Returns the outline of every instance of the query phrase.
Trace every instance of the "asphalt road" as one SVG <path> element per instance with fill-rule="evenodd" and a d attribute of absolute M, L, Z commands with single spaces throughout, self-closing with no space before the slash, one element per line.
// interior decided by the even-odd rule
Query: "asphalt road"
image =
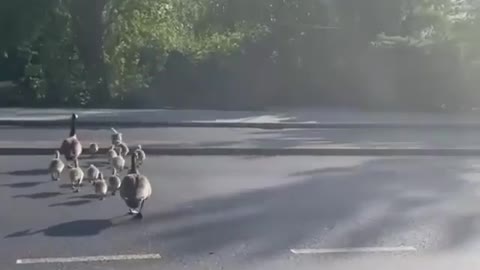
<path fill-rule="evenodd" d="M 480 159 L 444 157 L 440 158 L 400 157 L 385 158 L 367 157 L 160 157 L 148 159 L 141 171 L 152 180 L 155 195 L 146 203 L 143 221 L 130 220 L 125 214 L 127 210 L 120 198 L 112 197 L 103 202 L 91 198 L 92 188 L 86 186 L 80 194 L 74 194 L 68 189 L 60 187 L 62 183 L 51 182 L 44 169 L 50 158 L 32 156 L 14 157 L 0 156 L 0 269 L 299 269 L 458 269 L 477 269 L 480 264 L 478 257 L 480 219 Z M 82 263 L 15 265 L 16 260 L 28 258 L 89 256 L 142 253 L 158 253 L 163 257 L 159 260 L 100 263 Z M 410 246 L 416 248 L 416 252 L 407 253 L 347 255 L 294 255 L 289 249 L 314 248 L 393 247 Z M 84 166 L 91 162 L 102 165 L 101 161 L 81 160 Z"/>
<path fill-rule="evenodd" d="M 446 148 L 480 148 L 480 131 L 456 129 L 372 129 L 364 128 L 342 129 L 295 129 L 269 130 L 242 128 L 120 128 L 119 130 L 128 144 L 132 146 L 141 144 L 145 147 L 197 147 L 220 148 L 224 147 L 247 148 L 384 148 L 419 148 L 423 149 Z M 62 128 L 32 128 L 0 127 L 0 148 L 17 147 L 36 147 L 45 148 L 58 147 L 60 143 L 68 134 L 68 127 Z M 109 146 L 111 130 L 107 127 L 103 129 L 78 129 L 78 136 L 84 142 L 85 146 L 94 141 L 105 147 Z"/>

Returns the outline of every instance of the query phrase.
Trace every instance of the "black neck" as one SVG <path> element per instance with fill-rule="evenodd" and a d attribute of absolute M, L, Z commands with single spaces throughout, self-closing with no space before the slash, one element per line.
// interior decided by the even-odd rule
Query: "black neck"
<path fill-rule="evenodd" d="M 75 117 L 73 114 L 72 116 L 70 128 L 70 137 L 74 136 L 76 133 L 75 118 Z"/>
<path fill-rule="evenodd" d="M 136 173 L 134 174 L 138 173 L 136 165 L 136 161 L 135 154 L 132 153 L 131 158 L 131 168 L 129 172 L 130 173 Z"/>

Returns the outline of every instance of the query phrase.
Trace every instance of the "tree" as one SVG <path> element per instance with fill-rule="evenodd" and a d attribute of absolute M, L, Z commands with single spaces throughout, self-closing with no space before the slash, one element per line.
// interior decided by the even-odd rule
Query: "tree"
<path fill-rule="evenodd" d="M 66 2 L 71 16 L 71 23 L 74 42 L 79 53 L 80 58 L 85 68 L 87 76 L 87 87 L 92 90 L 91 95 L 94 96 L 97 104 L 106 104 L 110 98 L 109 89 L 108 72 L 105 60 L 104 42 L 105 36 L 105 27 L 104 14 L 108 1 L 106 0 L 70 0 Z"/>
<path fill-rule="evenodd" d="M 226 98 L 225 103 L 235 103 L 242 99 L 245 104 L 277 104 L 292 105 L 346 103 L 355 104 L 376 102 L 371 96 L 393 91 L 405 93 L 415 88 L 446 91 L 447 86 L 453 89 L 468 83 L 473 93 L 480 54 L 479 17 L 479 11 L 473 0 L 367 0 L 363 1 L 345 0 L 242 0 L 48 0 L 42 1 L 19 0 L 0 2 L 0 69 L 7 69 L 1 75 L 6 78 L 14 78 L 24 86 L 19 94 L 31 103 L 95 106 L 127 104 L 127 98 L 136 97 L 140 102 L 145 94 L 151 100 L 160 93 L 167 98 L 176 96 L 162 93 L 183 89 L 174 99 L 176 103 L 186 103 L 186 95 L 192 100 L 213 96 Z M 405 86 L 402 81 L 422 81 L 421 85 Z M 424 59 L 421 64 L 413 65 L 419 59 Z"/>

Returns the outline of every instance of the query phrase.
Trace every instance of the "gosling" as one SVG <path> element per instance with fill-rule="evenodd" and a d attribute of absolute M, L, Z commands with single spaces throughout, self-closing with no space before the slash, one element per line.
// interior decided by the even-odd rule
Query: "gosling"
<path fill-rule="evenodd" d="M 92 164 L 91 163 L 87 169 L 86 174 L 86 180 L 87 180 L 91 183 L 93 183 L 98 178 L 100 171 L 95 165 Z"/>
<path fill-rule="evenodd" d="M 113 159 L 114 158 L 119 155 L 117 153 L 115 150 L 113 145 L 112 145 L 107 152 L 107 159 L 109 163 L 111 163 Z"/>
<path fill-rule="evenodd" d="M 91 143 L 89 147 L 89 152 L 91 156 L 94 156 L 99 150 L 99 145 L 96 143 Z"/>
<path fill-rule="evenodd" d="M 74 162 L 74 166 L 70 168 L 69 175 L 72 187 L 72 190 L 77 193 L 80 191 L 80 187 L 83 181 L 84 175 L 84 173 L 78 164 L 78 159 L 75 159 Z"/>
<path fill-rule="evenodd" d="M 116 147 L 117 149 L 121 149 L 121 151 L 119 151 L 120 155 L 123 155 L 121 156 L 125 157 L 127 156 L 129 152 L 129 148 L 128 146 L 125 142 L 121 141 L 119 142 L 117 142 Z"/>
<path fill-rule="evenodd" d="M 109 178 L 108 180 L 108 184 L 109 184 L 112 196 L 114 196 L 116 195 L 116 191 L 120 188 L 121 184 L 121 180 L 119 176 L 118 177 L 117 172 L 115 168 L 112 169 L 112 174 Z"/>
<path fill-rule="evenodd" d="M 146 159 L 146 155 L 141 145 L 138 145 L 135 151 L 136 155 L 137 153 L 138 159 L 138 166 L 141 166 Z"/>
<path fill-rule="evenodd" d="M 117 172 L 122 172 L 125 166 L 125 160 L 122 155 L 122 151 L 121 148 L 116 149 L 119 151 L 117 155 L 112 159 L 111 164 L 112 168 L 115 168 Z"/>
<path fill-rule="evenodd" d="M 49 172 L 51 176 L 52 181 L 59 181 L 61 176 L 61 174 L 65 166 L 61 159 L 60 158 L 60 153 L 57 149 L 54 153 L 54 157 L 51 161 L 49 167 Z"/>
<path fill-rule="evenodd" d="M 108 187 L 106 181 L 104 180 L 103 173 L 99 172 L 98 177 L 93 183 L 95 191 L 95 194 L 98 195 L 100 200 L 104 200 L 108 191 Z"/>

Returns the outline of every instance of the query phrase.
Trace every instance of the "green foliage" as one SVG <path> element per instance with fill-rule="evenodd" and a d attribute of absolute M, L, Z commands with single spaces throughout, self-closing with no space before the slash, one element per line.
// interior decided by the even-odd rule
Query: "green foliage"
<path fill-rule="evenodd" d="M 461 67 L 464 75 L 457 78 L 474 78 L 479 67 L 480 49 L 480 12 L 473 0 L 368 0 L 364 1 L 352 0 L 321 1 L 315 0 L 41 0 L 0 1 L 0 52 L 6 60 L 11 54 L 15 61 L 7 62 L 22 66 L 23 75 L 13 79 L 21 82 L 25 103 L 86 106 L 126 103 L 131 96 L 154 92 L 156 88 L 174 88 L 182 79 L 176 79 L 173 87 L 166 75 L 166 64 L 173 52 L 179 53 L 188 60 L 183 64 L 185 70 L 176 70 L 178 78 L 190 76 L 191 85 L 180 88 L 196 88 L 195 84 L 204 83 L 203 89 L 214 88 L 200 78 L 216 75 L 231 80 L 231 86 L 239 76 L 251 76 L 249 84 L 244 87 L 260 92 L 265 88 L 272 89 L 271 100 L 281 99 L 290 101 L 297 96 L 346 96 L 342 89 L 371 88 L 361 68 L 373 50 L 373 55 L 386 52 L 395 56 L 400 49 L 413 55 L 420 54 L 435 68 L 449 70 Z M 256 77 L 261 71 L 275 79 L 267 82 Z M 439 65 L 436 60 L 450 58 Z M 262 80 L 258 88 L 252 83 Z M 4 67 L 0 58 L 0 72 Z"/>
<path fill-rule="evenodd" d="M 17 0 L 13 1 L 0 1 L 0 35 L 2 39 L 0 43 L 0 50 L 6 50 L 15 47 L 19 44 L 27 43 L 38 37 L 45 22 L 48 18 L 48 13 L 55 5 L 58 0 L 33 1 L 29 0 Z"/>
<path fill-rule="evenodd" d="M 107 18 L 106 48 L 105 53 L 107 62 L 111 68 L 112 84 L 112 89 L 115 89 L 115 95 L 120 95 L 132 89 L 147 88 L 151 78 L 152 70 L 161 70 L 170 51 L 178 51 L 190 56 L 196 60 L 203 60 L 211 54 L 227 54 L 239 48 L 242 42 L 256 33 L 258 29 L 238 24 L 234 28 L 226 30 L 212 25 L 199 31 L 196 25 L 206 20 L 211 3 L 207 0 L 124 0 L 110 2 Z"/>
<path fill-rule="evenodd" d="M 48 12 L 40 33 L 36 38 L 31 40 L 18 48 L 26 62 L 24 75 L 21 79 L 26 87 L 30 89 L 32 97 L 34 97 L 36 103 L 55 103 L 65 105 L 86 105 L 88 102 L 85 98 L 84 68 L 79 58 L 78 52 L 73 41 L 69 14 L 61 2 L 57 2 L 57 5 L 51 8 Z"/>

